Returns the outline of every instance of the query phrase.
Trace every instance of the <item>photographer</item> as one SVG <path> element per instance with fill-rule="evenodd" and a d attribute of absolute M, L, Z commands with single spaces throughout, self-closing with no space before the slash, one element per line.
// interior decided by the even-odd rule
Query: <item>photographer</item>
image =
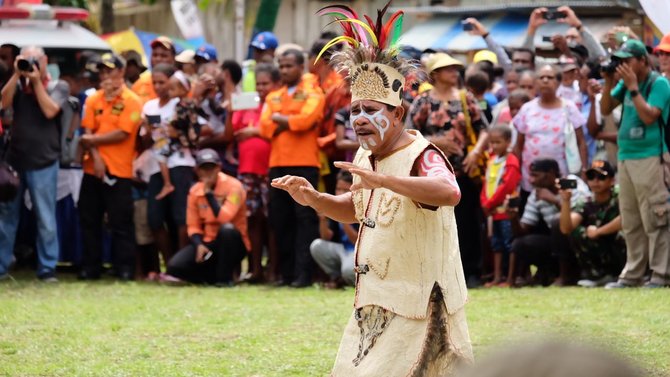
<path fill-rule="evenodd" d="M 14 62 L 14 72 L 2 91 L 2 108 L 13 110 L 13 122 L 7 160 L 19 172 L 21 185 L 18 194 L 12 201 L 0 204 L 0 278 L 7 273 L 13 258 L 14 245 L 19 219 L 24 189 L 29 190 L 37 220 L 38 279 L 49 282 L 56 282 L 55 269 L 59 254 L 56 221 L 56 197 L 60 150 L 60 124 L 58 116 L 69 95 L 69 86 L 63 81 L 51 82 L 47 71 L 47 57 L 40 47 L 25 47 Z"/>
<path fill-rule="evenodd" d="M 670 231 L 668 227 L 669 195 L 663 179 L 664 175 L 662 160 L 667 161 L 668 155 L 661 128 L 664 120 L 669 116 L 670 86 L 666 78 L 652 71 L 644 44 L 638 40 L 629 39 L 612 55 L 612 62 L 616 72 L 621 78 L 618 83 L 614 83 L 613 72 L 603 72 L 605 79 L 601 107 L 603 115 L 609 115 L 617 105 L 623 102 L 623 112 L 617 137 L 619 166 L 620 204 L 624 235 L 627 249 L 627 261 L 618 281 L 607 285 L 608 289 L 641 286 L 648 263 L 652 271 L 651 280 L 644 286 L 654 288 L 670 284 Z"/>
<path fill-rule="evenodd" d="M 576 253 L 583 279 L 578 281 L 578 285 L 584 287 L 592 287 L 601 286 L 612 281 L 621 270 L 625 262 L 625 245 L 619 233 L 621 229 L 621 217 L 619 213 L 618 194 L 618 188 L 615 184 L 615 173 L 613 168 L 607 161 L 597 160 L 586 173 L 587 183 L 594 197 L 579 200 L 574 209 L 571 202 L 573 191 L 569 189 L 560 190 L 561 201 L 560 224 L 560 229 L 563 234 L 570 236 L 571 243 Z"/>
<path fill-rule="evenodd" d="M 561 286 L 571 283 L 571 273 L 576 262 L 569 245 L 568 238 L 560 232 L 559 222 L 561 201 L 559 194 L 559 188 L 572 187 L 571 207 L 575 206 L 577 202 L 590 195 L 587 186 L 575 175 L 568 175 L 565 180 L 561 178 L 559 166 L 556 160 L 549 158 L 539 158 L 530 163 L 530 182 L 533 188 L 519 220 L 519 204 L 512 205 L 508 199 L 506 204 L 508 216 L 512 224 L 512 229 L 516 238 L 512 243 L 508 281 L 509 286 L 515 285 L 516 270 L 525 274 L 531 264 L 537 266 L 536 282 L 547 285 L 558 271 L 558 278 L 554 281 L 554 285 Z"/>
<path fill-rule="evenodd" d="M 534 40 L 537 29 L 551 20 L 569 25 L 571 27 L 566 34 L 565 39 L 568 39 L 566 46 L 573 47 L 579 44 L 583 44 L 588 51 L 588 56 L 593 58 L 606 56 L 606 52 L 598 40 L 582 22 L 571 8 L 567 6 L 561 6 L 554 11 L 543 7 L 533 10 L 530 16 L 526 39 L 523 44 L 523 47 L 533 50 L 535 49 Z M 565 50 L 564 53 L 569 51 Z"/>

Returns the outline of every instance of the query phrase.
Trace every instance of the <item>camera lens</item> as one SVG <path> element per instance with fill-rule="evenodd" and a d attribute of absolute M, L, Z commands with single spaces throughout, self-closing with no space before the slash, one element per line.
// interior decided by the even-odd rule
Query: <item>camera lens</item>
<path fill-rule="evenodd" d="M 33 70 L 32 63 L 25 59 L 21 59 L 17 61 L 17 66 L 18 70 L 28 72 L 32 72 Z"/>

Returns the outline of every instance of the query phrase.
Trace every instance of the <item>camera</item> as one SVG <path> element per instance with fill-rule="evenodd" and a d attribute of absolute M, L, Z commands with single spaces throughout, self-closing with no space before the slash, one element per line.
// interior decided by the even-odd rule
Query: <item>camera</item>
<path fill-rule="evenodd" d="M 474 30 L 474 25 L 471 23 L 465 20 L 462 20 L 461 22 L 463 30 L 464 31 L 470 31 Z"/>
<path fill-rule="evenodd" d="M 508 199 L 508 207 L 511 208 L 519 208 L 521 204 L 521 198 L 517 196 L 516 197 L 512 197 Z"/>
<path fill-rule="evenodd" d="M 616 72 L 616 68 L 623 62 L 619 59 L 615 58 L 609 58 L 600 64 L 600 71 L 610 74 L 612 74 Z"/>
<path fill-rule="evenodd" d="M 567 15 L 565 12 L 561 12 L 554 10 L 549 10 L 543 14 L 544 19 L 549 20 L 555 20 L 562 19 L 567 17 Z"/>
<path fill-rule="evenodd" d="M 566 179 L 564 178 L 559 180 L 559 185 L 561 190 L 570 189 L 576 189 L 577 187 L 577 181 L 573 179 Z"/>
<path fill-rule="evenodd" d="M 32 58 L 19 59 L 17 62 L 17 68 L 19 71 L 28 72 L 33 72 L 34 68 L 32 67 L 37 67 L 39 63 L 38 63 L 37 59 L 30 57 Z"/>

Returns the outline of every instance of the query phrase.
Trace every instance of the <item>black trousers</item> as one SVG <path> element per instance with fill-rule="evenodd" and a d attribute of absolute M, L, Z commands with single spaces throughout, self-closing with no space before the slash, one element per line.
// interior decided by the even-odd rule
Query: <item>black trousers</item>
<path fill-rule="evenodd" d="M 455 216 L 457 224 L 459 240 L 460 252 L 466 279 L 473 277 L 479 278 L 481 274 L 482 261 L 481 232 L 483 224 L 482 219 L 480 197 L 479 189 L 472 179 L 465 175 L 457 176 L 457 182 L 461 191 L 461 199 L 459 203 L 455 208 Z"/>
<path fill-rule="evenodd" d="M 196 246 L 189 245 L 177 252 L 169 261 L 167 267 L 167 273 L 180 279 L 194 283 L 205 283 L 209 284 L 224 283 L 230 283 L 233 279 L 232 275 L 234 270 L 247 254 L 247 250 L 245 246 L 240 233 L 235 227 L 230 224 L 223 224 L 215 240 L 205 244 L 212 252 L 212 256 L 207 260 L 200 263 L 196 263 Z"/>
<path fill-rule="evenodd" d="M 106 212 L 108 224 L 112 234 L 112 254 L 115 266 L 119 272 L 128 272 L 132 274 L 135 270 L 136 252 L 134 221 L 133 223 L 134 205 L 132 195 L 132 183 L 130 179 L 117 178 L 116 183 L 112 186 L 107 185 L 101 180 L 92 175 L 84 174 L 78 206 L 79 210 L 84 250 L 82 261 L 82 269 L 95 274 L 100 272 L 102 265 L 102 242 L 103 220 Z"/>
<path fill-rule="evenodd" d="M 570 244 L 569 236 L 562 234 L 557 220 L 555 221 L 549 229 L 544 228 L 540 230 L 541 233 L 528 234 L 517 238 L 512 242 L 511 252 L 516 254 L 517 265 L 523 268 L 532 265 L 537 266 L 537 276 L 545 286 L 550 283 L 552 278 L 556 276 L 559 270 L 558 266 L 558 262 L 565 262 L 576 267 L 576 256 Z"/>
<path fill-rule="evenodd" d="M 311 282 L 311 278 L 314 264 L 310 252 L 310 246 L 313 240 L 319 237 L 319 222 L 317 214 L 312 208 L 297 204 L 288 193 L 282 190 L 271 188 L 270 194 L 269 211 L 270 223 L 276 238 L 281 273 L 284 281 L 288 283 L 295 281 L 306 282 Z M 303 177 L 309 181 L 313 186 L 317 187 L 319 175 L 319 169 L 314 167 L 276 167 L 270 169 L 269 175 L 270 180 L 287 175 L 291 175 Z"/>

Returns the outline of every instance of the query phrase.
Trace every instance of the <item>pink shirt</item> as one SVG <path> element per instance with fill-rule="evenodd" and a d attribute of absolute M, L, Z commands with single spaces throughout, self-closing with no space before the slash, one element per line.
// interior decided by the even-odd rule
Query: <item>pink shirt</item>
<path fill-rule="evenodd" d="M 268 141 L 260 137 L 252 137 L 238 143 L 239 157 L 239 161 L 238 174 L 249 174 L 268 175 L 271 145 Z M 238 131 L 246 127 L 252 127 L 259 128 L 259 121 L 262 110 L 262 104 L 256 109 L 234 111 L 232 120 L 233 130 Z"/>
<path fill-rule="evenodd" d="M 587 122 L 574 103 L 570 101 L 564 101 L 565 108 L 549 109 L 541 108 L 538 97 L 523 105 L 518 114 L 513 120 L 515 126 L 519 133 L 525 135 L 525 141 L 522 153 L 522 181 L 521 186 L 526 191 L 531 191 L 532 187 L 529 182 L 529 168 L 532 161 L 538 158 L 551 158 L 557 161 L 563 176 L 568 175 L 565 153 L 565 144 L 564 129 L 568 117 L 575 130 L 580 128 Z"/>

